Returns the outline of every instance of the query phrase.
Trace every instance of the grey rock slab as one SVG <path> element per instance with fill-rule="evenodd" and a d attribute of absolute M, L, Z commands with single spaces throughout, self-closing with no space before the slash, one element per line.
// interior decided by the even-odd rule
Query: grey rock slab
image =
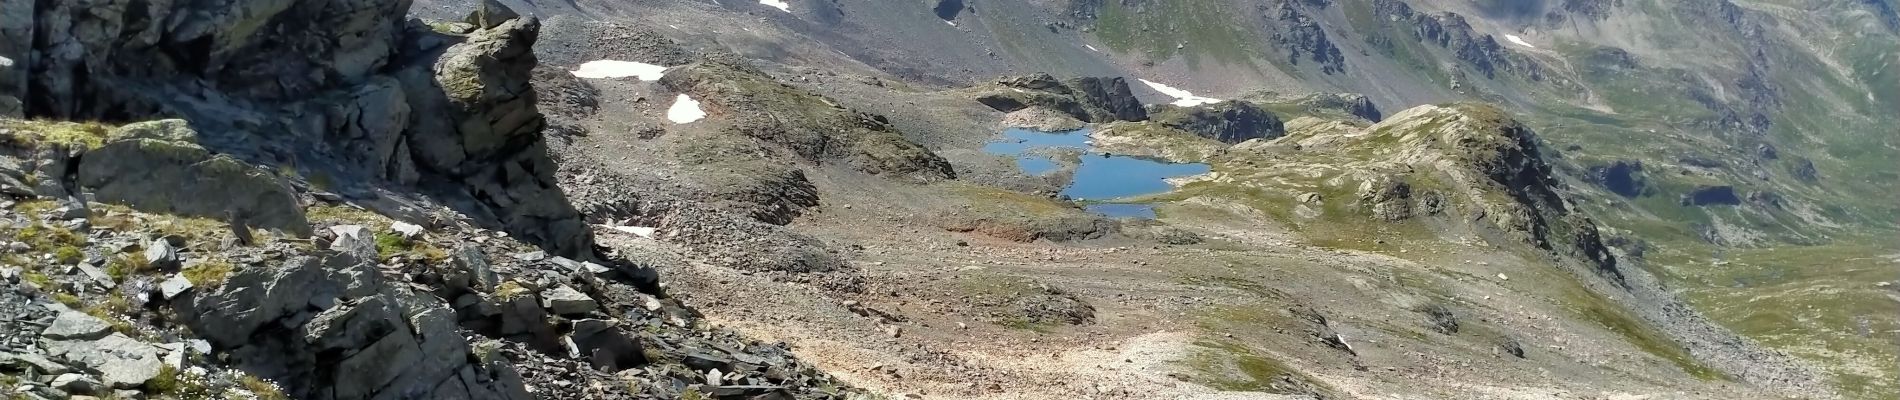
<path fill-rule="evenodd" d="M 368 254 L 372 260 L 377 253 L 374 233 L 366 227 L 358 225 L 338 225 L 330 228 L 337 238 L 331 244 L 330 249 L 356 255 L 360 258 Z"/>
<path fill-rule="evenodd" d="M 300 257 L 287 261 L 280 268 L 245 268 L 231 275 L 222 286 L 199 289 L 190 305 L 178 311 L 201 337 L 223 348 L 235 348 L 249 343 L 254 332 L 268 324 L 277 323 L 307 310 L 322 299 L 333 299 L 343 291 L 337 283 L 327 278 L 325 268 L 316 258 Z"/>
<path fill-rule="evenodd" d="M 517 260 L 534 262 L 543 260 L 547 258 L 547 253 L 543 251 L 532 251 L 530 252 L 516 253 L 511 256 Z"/>
<path fill-rule="evenodd" d="M 283 230 L 301 236 L 309 235 L 310 228 L 296 196 L 288 183 L 261 167 L 247 163 L 231 155 L 212 152 L 199 144 L 200 136 L 184 120 L 159 120 L 125 125 L 115 130 L 106 145 L 88 152 L 79 162 L 77 181 L 96 201 L 124 204 L 140 210 L 214 218 L 235 214 L 244 216 L 252 226 Z"/>
<path fill-rule="evenodd" d="M 571 315 L 584 314 L 596 310 L 599 306 L 593 299 L 578 291 L 566 286 L 560 286 L 542 293 L 543 307 L 558 315 Z"/>
<path fill-rule="evenodd" d="M 57 220 L 66 221 L 84 219 L 88 217 L 89 211 L 82 206 L 78 207 L 70 206 L 63 206 L 57 208 L 52 211 L 52 217 Z"/>
<path fill-rule="evenodd" d="M 479 247 L 468 245 L 464 245 L 457 248 L 451 262 L 467 275 L 467 285 L 471 288 L 483 292 L 491 292 L 500 282 L 499 277 Z"/>
<path fill-rule="evenodd" d="M 499 27 L 502 23 L 519 17 L 518 13 L 497 0 L 484 0 L 464 21 L 469 24 L 481 29 L 493 29 Z"/>
<path fill-rule="evenodd" d="M 406 329 L 397 329 L 347 358 L 334 367 L 335 382 L 350 384 L 335 386 L 335 399 L 367 399 L 375 395 L 422 361 L 424 354 L 417 344 L 413 335 Z"/>
<path fill-rule="evenodd" d="M 108 334 L 113 326 L 108 322 L 81 312 L 68 310 L 59 314 L 54 320 L 40 335 L 46 339 L 57 340 L 90 340 L 102 338 Z"/>
<path fill-rule="evenodd" d="M 195 287 L 191 282 L 182 275 L 177 275 L 159 284 L 160 294 L 165 299 L 172 299 Z"/>
<path fill-rule="evenodd" d="M 184 362 L 187 357 L 187 344 L 182 342 L 170 343 L 157 345 L 162 351 L 162 356 L 164 364 L 170 366 L 175 369 L 180 369 L 184 368 Z"/>
<path fill-rule="evenodd" d="M 111 289 L 117 287 L 117 282 L 108 274 L 103 270 L 91 264 L 85 263 L 81 263 L 74 268 L 94 284 L 102 288 Z"/>
<path fill-rule="evenodd" d="M 45 374 L 55 375 L 69 372 L 71 368 L 63 364 L 54 361 L 42 355 L 29 353 L 0 353 L 0 366 L 6 366 L 17 369 L 33 369 Z"/>
<path fill-rule="evenodd" d="M 580 262 L 564 257 L 556 256 L 548 259 L 549 262 L 570 271 L 578 270 L 581 266 Z"/>
<path fill-rule="evenodd" d="M 150 241 L 145 245 L 144 256 L 149 266 L 155 268 L 169 268 L 177 266 L 179 262 L 177 249 L 167 240 L 160 239 Z"/>
<path fill-rule="evenodd" d="M 50 386 L 76 395 L 88 395 L 103 394 L 107 389 L 104 383 L 92 377 L 80 374 L 70 373 L 66 373 L 58 376 L 50 382 Z"/>
<path fill-rule="evenodd" d="M 622 369 L 642 364 L 646 362 L 642 346 L 629 335 L 617 328 L 613 321 L 594 319 L 575 321 L 573 332 L 568 339 L 568 343 L 576 354 L 577 358 L 586 358 L 594 368 L 610 372 L 616 372 Z"/>
<path fill-rule="evenodd" d="M 158 375 L 163 365 L 157 349 L 151 345 L 118 333 L 114 333 L 98 340 L 52 341 L 45 343 L 50 352 L 100 372 L 102 380 L 108 386 L 119 389 L 129 389 L 141 386 Z"/>

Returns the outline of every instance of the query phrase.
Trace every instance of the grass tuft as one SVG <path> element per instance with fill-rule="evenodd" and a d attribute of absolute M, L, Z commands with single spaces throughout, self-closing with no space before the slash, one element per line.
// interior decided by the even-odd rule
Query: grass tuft
<path fill-rule="evenodd" d="M 0 128 L 14 129 L 15 133 L 10 139 L 15 146 L 33 146 L 49 144 L 60 145 L 90 149 L 95 149 L 103 146 L 113 126 L 95 122 L 69 122 L 65 121 L 0 119 Z"/>
<path fill-rule="evenodd" d="M 105 266 L 105 271 L 113 280 L 122 282 L 127 278 L 133 275 L 148 272 L 149 264 L 142 254 L 124 254 L 111 258 Z"/>
<path fill-rule="evenodd" d="M 83 252 L 76 247 L 68 245 L 57 248 L 54 253 L 55 258 L 58 263 L 63 264 L 70 265 L 79 263 L 84 257 Z"/>
<path fill-rule="evenodd" d="M 289 397 L 275 384 L 266 380 L 245 373 L 239 380 L 239 383 L 244 389 L 249 391 L 254 395 L 257 400 L 289 400 Z"/>
<path fill-rule="evenodd" d="M 207 288 L 221 286 L 235 270 L 236 266 L 227 260 L 217 259 L 211 259 L 196 264 L 182 271 L 183 276 L 196 287 L 202 287 Z"/>
<path fill-rule="evenodd" d="M 529 290 L 518 282 L 510 280 L 499 284 L 494 290 L 493 296 L 497 299 L 504 302 L 510 302 L 529 294 Z"/>

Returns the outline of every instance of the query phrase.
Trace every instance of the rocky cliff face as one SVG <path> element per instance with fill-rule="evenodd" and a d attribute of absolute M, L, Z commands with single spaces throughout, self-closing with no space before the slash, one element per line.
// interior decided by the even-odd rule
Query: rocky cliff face
<path fill-rule="evenodd" d="M 1322 25 L 1299 6 L 1297 1 L 1277 1 L 1262 3 L 1256 7 L 1261 8 L 1263 18 L 1273 32 L 1270 36 L 1271 42 L 1286 53 L 1288 63 L 1298 65 L 1304 60 L 1317 64 L 1319 71 L 1325 74 L 1334 74 L 1343 73 L 1346 68 L 1346 60 L 1341 50 L 1333 42 Z M 1324 6 L 1327 2 L 1306 2 Z"/>
<path fill-rule="evenodd" d="M 661 291 L 651 266 L 597 253 L 591 229 L 555 183 L 532 77 L 540 23 L 490 0 L 462 21 L 429 25 L 405 18 L 409 2 L 288 0 L 230 3 L 8 1 L 0 4 L 5 64 L 0 70 L 0 157 L 0 230 L 8 234 L 1 275 L 0 393 L 45 399 L 69 396 L 360 399 L 383 398 L 842 398 L 848 390 L 776 347 L 697 325 L 695 313 Z M 895 134 L 867 120 L 849 141 L 809 143 L 814 158 L 847 160 L 870 172 L 944 178 L 952 173 L 940 158 L 907 142 L 874 136 Z"/>
<path fill-rule="evenodd" d="M 1285 124 L 1280 118 L 1253 104 L 1241 101 L 1227 101 L 1219 103 L 1192 107 L 1183 107 L 1171 105 L 1156 105 L 1151 107 L 1150 115 L 1153 122 L 1163 126 L 1193 133 L 1202 137 L 1229 144 L 1235 144 L 1254 139 L 1275 139 L 1285 134 Z"/>
<path fill-rule="evenodd" d="M 538 21 L 490 17 L 468 34 L 444 34 L 403 18 L 409 2 L 361 1 L 326 2 L 304 1 L 243 2 L 227 6 L 119 1 L 97 3 L 9 1 L 0 29 L 10 37 L 0 52 L 16 62 L 7 78 L 0 78 L 0 95 L 22 100 L 24 116 L 73 120 L 132 121 L 170 117 L 187 119 L 199 136 L 195 142 L 209 151 L 260 165 L 286 166 L 323 182 L 325 189 L 353 199 L 374 198 L 378 185 L 421 186 L 437 201 L 563 254 L 578 256 L 591 252 L 589 234 L 550 178 L 552 167 L 540 143 L 542 122 L 529 81 Z"/>
<path fill-rule="evenodd" d="M 1028 76 L 1005 78 L 988 87 L 977 89 L 976 100 L 998 111 L 1009 112 L 1032 108 L 1040 108 L 1058 111 L 1085 122 L 1144 121 L 1149 115 L 1123 78 L 1087 77 L 1059 80 L 1048 74 L 1036 74 Z"/>

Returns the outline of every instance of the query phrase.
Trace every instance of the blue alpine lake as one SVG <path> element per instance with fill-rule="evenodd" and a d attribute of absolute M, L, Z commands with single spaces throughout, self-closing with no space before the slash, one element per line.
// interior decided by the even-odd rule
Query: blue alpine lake
<path fill-rule="evenodd" d="M 1175 163 L 1136 157 L 1096 153 L 1089 143 L 1090 129 L 1050 133 L 1013 128 L 1004 131 L 1004 139 L 984 145 L 984 151 L 991 154 L 1016 157 L 1018 166 L 1028 174 L 1042 175 L 1059 168 L 1059 163 L 1037 149 L 1069 148 L 1084 151 L 1080 165 L 1062 193 L 1073 199 L 1105 201 L 1166 192 L 1174 188 L 1165 179 L 1204 174 L 1210 171 L 1209 165 L 1195 163 Z M 1094 204 L 1087 207 L 1091 212 L 1113 217 L 1142 218 L 1155 218 L 1152 206 L 1141 204 Z"/>

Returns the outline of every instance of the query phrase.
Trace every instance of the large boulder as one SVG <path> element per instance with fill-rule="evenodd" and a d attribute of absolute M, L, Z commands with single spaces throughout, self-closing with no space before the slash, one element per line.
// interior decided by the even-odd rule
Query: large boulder
<path fill-rule="evenodd" d="M 40 333 L 40 337 L 56 340 L 94 340 L 104 337 L 111 331 L 112 327 L 109 323 L 85 313 L 73 310 L 60 310 L 58 315 L 48 327 Z"/>
<path fill-rule="evenodd" d="M 32 15 L 33 29 L 33 61 L 28 113 L 71 119 L 85 119 L 144 114 L 163 109 L 180 93 L 156 89 L 149 84 L 179 78 L 203 78 L 222 91 L 240 96 L 283 100 L 301 98 L 319 90 L 361 80 L 385 67 L 394 56 L 405 21 L 401 17 L 410 2 L 373 0 L 312 1 L 268 0 L 223 3 L 106 1 L 86 2 L 56 1 L 31 2 L 6 11 L 4 16 Z"/>
<path fill-rule="evenodd" d="M 531 47 L 539 37 L 540 21 L 529 17 L 500 20 L 511 13 L 498 3 L 490 2 L 470 18 L 489 28 L 473 31 L 460 43 L 447 48 L 433 65 L 401 71 L 397 77 L 409 109 L 409 123 L 383 171 L 385 178 L 404 183 L 420 183 L 425 176 L 461 183 L 449 197 L 451 206 L 482 221 L 499 225 L 512 234 L 571 258 L 592 258 L 592 234 L 551 175 L 555 169 L 543 139 L 544 117 L 535 106 L 536 96 L 530 81 L 537 61 Z"/>
<path fill-rule="evenodd" d="M 1642 195 L 1649 190 L 1649 185 L 1645 176 L 1643 163 L 1638 160 L 1616 160 L 1607 164 L 1590 167 L 1589 172 L 1586 178 L 1612 192 L 1626 198 L 1634 198 Z"/>
<path fill-rule="evenodd" d="M 172 163 L 200 170 L 249 176 L 234 161 L 296 171 L 300 181 L 353 200 L 417 191 L 480 222 L 570 258 L 594 258 L 591 233 L 557 187 L 541 133 L 542 123 L 529 82 L 536 61 L 531 49 L 540 23 L 489 0 L 470 18 L 477 24 L 463 37 L 449 37 L 406 17 L 411 1 L 353 0 L 271 0 L 228 2 L 50 1 L 0 0 L 0 36 L 30 41 L 0 41 L 0 56 L 12 61 L 13 67 L 0 67 L 0 110 L 21 99 L 21 114 L 32 119 L 121 121 L 176 117 L 190 122 L 193 140 L 153 138 L 112 146 L 87 162 L 130 153 L 138 159 L 109 160 L 92 167 L 94 183 L 105 182 L 109 173 L 151 162 Z M 200 197 L 237 199 L 259 207 L 251 224 L 298 229 L 294 214 L 275 212 L 247 195 L 259 193 L 262 179 L 249 179 L 227 191 L 206 191 Z M 164 182 L 141 184 L 126 179 L 112 181 L 118 197 L 189 214 L 200 214 L 190 200 L 136 193 Z M 44 190 L 61 179 L 42 179 L 37 195 L 52 197 L 82 194 Z M 421 190 L 377 191 L 374 186 L 420 185 Z M 169 169 L 140 175 L 168 179 Z M 64 166 L 56 158 L 41 165 Z"/>
<path fill-rule="evenodd" d="M 498 360 L 480 361 L 456 324 L 454 312 L 433 297 L 412 292 L 405 287 L 388 285 L 373 275 L 378 273 L 373 260 L 362 261 L 346 253 L 327 253 L 319 257 L 298 257 L 278 266 L 255 266 L 238 269 L 223 285 L 205 291 L 188 293 L 178 307 L 180 317 L 196 332 L 229 355 L 236 366 L 282 383 L 296 398 L 361 399 L 399 397 L 434 398 L 531 399 L 513 368 Z"/>
<path fill-rule="evenodd" d="M 103 383 L 115 389 L 130 389 L 139 387 L 159 376 L 163 367 L 158 349 L 150 344 L 129 337 L 119 333 L 113 333 L 96 340 L 45 341 L 42 345 L 47 348 L 49 355 L 66 359 L 101 373 Z"/>
<path fill-rule="evenodd" d="M 1078 99 L 1100 108 L 1116 121 L 1140 121 L 1146 119 L 1148 115 L 1140 100 L 1135 96 L 1124 78 L 1118 77 L 1082 77 L 1066 81 L 1067 85 L 1077 93 Z"/>
<path fill-rule="evenodd" d="M 79 166 L 78 184 L 92 193 L 98 201 L 124 204 L 147 211 L 217 218 L 235 216 L 258 226 L 282 230 L 300 235 L 310 235 L 311 229 L 290 186 L 267 170 L 226 155 L 214 153 L 195 143 L 197 135 L 183 120 L 163 120 L 126 125 L 113 132 L 111 141 L 101 148 L 84 153 Z"/>
<path fill-rule="evenodd" d="M 596 368 L 608 371 L 618 371 L 625 368 L 646 364 L 648 361 L 640 344 L 630 335 L 618 327 L 610 320 L 586 319 L 574 322 L 574 329 L 567 339 L 573 344 L 574 357 L 589 360 L 590 364 Z"/>

